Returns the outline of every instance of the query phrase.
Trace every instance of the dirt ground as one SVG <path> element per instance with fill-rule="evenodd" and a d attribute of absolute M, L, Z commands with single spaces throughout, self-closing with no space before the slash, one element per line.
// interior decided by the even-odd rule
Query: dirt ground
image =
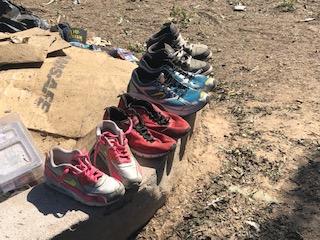
<path fill-rule="evenodd" d="M 200 114 L 204 115 L 193 140 L 195 148 L 188 160 L 192 166 L 173 193 L 165 207 L 159 210 L 154 218 L 132 239 L 270 239 L 274 240 L 289 239 L 320 239 L 320 122 L 320 21 L 320 2 L 316 0 L 246 0 L 242 1 L 247 7 L 246 12 L 234 12 L 233 5 L 238 1 L 218 0 L 179 1 L 165 0 L 98 0 L 94 1 L 82 0 L 80 5 L 74 5 L 71 0 L 57 0 L 49 5 L 45 5 L 45 0 L 23 0 L 18 2 L 31 9 L 34 13 L 55 23 L 58 18 L 68 21 L 72 26 L 84 27 L 91 33 L 111 41 L 113 45 L 131 49 L 141 56 L 144 41 L 166 21 L 173 20 L 177 22 L 184 36 L 192 42 L 203 42 L 210 46 L 214 54 L 212 62 L 219 85 L 213 93 L 212 103 Z"/>

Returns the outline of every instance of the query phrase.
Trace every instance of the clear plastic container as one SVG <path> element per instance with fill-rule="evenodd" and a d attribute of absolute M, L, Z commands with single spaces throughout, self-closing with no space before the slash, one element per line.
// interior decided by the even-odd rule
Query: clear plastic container
<path fill-rule="evenodd" d="M 32 138 L 28 131 L 21 121 L 18 115 L 13 113 L 6 116 L 0 119 L 0 193 L 4 194 L 8 192 L 22 187 L 38 180 L 43 174 L 43 169 L 44 157 L 38 150 L 33 143 Z"/>

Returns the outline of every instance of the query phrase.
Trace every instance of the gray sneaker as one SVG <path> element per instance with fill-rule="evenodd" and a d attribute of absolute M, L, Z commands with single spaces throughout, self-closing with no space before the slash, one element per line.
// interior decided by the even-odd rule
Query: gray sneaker
<path fill-rule="evenodd" d="M 192 56 L 192 58 L 200 60 L 206 60 L 212 57 L 212 53 L 208 47 L 209 46 L 207 46 L 203 44 L 190 44 L 186 41 L 183 38 L 176 26 L 172 23 L 166 23 L 160 31 L 152 36 L 147 42 L 147 46 L 148 48 L 152 45 L 158 42 L 166 43 L 170 45 L 176 50 L 178 50 L 182 49 L 188 54 Z"/>
<path fill-rule="evenodd" d="M 173 49 L 170 45 L 162 42 L 157 42 L 149 47 L 148 50 L 148 54 L 152 56 L 154 55 L 158 55 L 162 53 L 167 54 L 167 58 L 171 58 L 172 63 L 176 66 L 187 72 L 190 72 L 194 74 L 209 75 L 212 71 L 212 67 L 209 63 L 192 58 L 192 56 L 187 53 L 184 49 L 177 50 Z"/>

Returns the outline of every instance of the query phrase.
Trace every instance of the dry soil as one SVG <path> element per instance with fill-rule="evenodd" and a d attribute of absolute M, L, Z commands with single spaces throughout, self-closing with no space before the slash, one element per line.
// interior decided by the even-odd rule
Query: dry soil
<path fill-rule="evenodd" d="M 164 0 L 98 0 L 94 1 L 82 0 L 80 5 L 74 5 L 72 0 L 56 0 L 47 6 L 45 0 L 24 0 L 18 1 L 38 15 L 56 24 L 57 19 L 68 22 L 73 26 L 84 27 L 92 34 L 111 41 L 112 45 L 132 49 L 139 57 L 144 50 L 143 44 L 148 37 L 159 29 L 162 23 L 171 20 L 177 22 L 183 35 L 191 42 L 201 42 L 209 45 L 213 52 L 212 64 L 214 68 L 214 74 L 220 85 L 213 93 L 213 99 L 209 106 L 202 112 L 203 117 L 198 130 L 193 139 L 195 148 L 188 160 L 192 166 L 172 194 L 165 207 L 158 211 L 156 215 L 133 239 L 290 239 L 320 239 L 320 139 L 320 97 L 320 2 L 316 0 L 246 0 L 242 1 L 248 8 L 243 12 L 235 12 L 233 8 L 237 1 L 217 0 L 180 1 Z"/>

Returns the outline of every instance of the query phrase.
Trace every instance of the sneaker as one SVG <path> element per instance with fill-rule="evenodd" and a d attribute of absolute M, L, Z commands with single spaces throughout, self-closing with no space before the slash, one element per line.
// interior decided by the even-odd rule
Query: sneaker
<path fill-rule="evenodd" d="M 170 152 L 175 149 L 176 145 L 176 141 L 168 136 L 147 128 L 144 124 L 139 114 L 133 109 L 129 109 L 128 108 L 126 112 L 119 108 L 115 107 L 111 107 L 106 109 L 104 116 L 104 120 L 110 120 L 115 122 L 126 134 L 131 151 L 137 156 L 145 158 L 155 158 L 162 157 L 166 155 Z"/>
<path fill-rule="evenodd" d="M 213 70 L 212 66 L 208 63 L 204 61 L 199 60 L 192 58 L 192 56 L 185 52 L 182 48 L 178 50 L 176 50 L 169 45 L 169 44 L 161 42 L 156 42 L 156 43 L 150 46 L 147 51 L 151 56 L 157 54 L 157 53 L 166 52 L 168 51 L 170 57 L 173 63 L 178 67 L 185 71 L 190 72 L 196 74 L 209 75 L 212 71 Z"/>
<path fill-rule="evenodd" d="M 197 74 L 182 70 L 180 67 L 175 64 L 176 60 L 175 53 L 173 49 L 168 44 L 164 44 L 163 48 L 161 50 L 147 53 L 143 56 L 139 63 L 139 66 L 148 72 L 153 73 L 157 73 L 161 71 L 164 71 L 177 81 L 193 89 L 211 91 L 215 86 L 215 82 L 214 78 L 206 76 L 201 74 Z"/>
<path fill-rule="evenodd" d="M 164 134 L 173 138 L 180 138 L 184 136 L 189 132 L 191 128 L 187 121 L 175 114 L 165 111 L 161 106 L 157 106 L 147 101 L 138 99 L 133 97 L 128 94 L 124 94 L 120 96 L 119 107 L 120 108 L 125 110 L 126 109 L 132 108 L 137 111 L 140 115 L 147 128 L 151 129 L 155 131 L 160 132 Z"/>
<path fill-rule="evenodd" d="M 128 88 L 128 92 L 133 96 L 137 98 L 142 99 L 153 102 L 153 103 L 162 105 L 166 110 L 177 115 L 184 116 L 192 114 L 200 110 L 207 104 L 208 100 L 208 94 L 205 92 L 192 89 L 178 82 L 169 75 L 166 76 L 164 73 L 150 73 L 146 71 L 141 68 L 138 68 L 133 71 L 132 76 Z"/>
<path fill-rule="evenodd" d="M 177 50 L 183 49 L 184 51 L 190 55 L 195 59 L 202 60 L 206 60 L 212 57 L 212 53 L 209 49 L 208 46 L 201 44 L 190 44 L 186 41 L 184 40 L 176 26 L 172 23 L 166 23 L 159 32 L 153 35 L 147 42 L 147 46 L 148 48 L 152 45 L 157 42 L 160 42 L 167 43 Z"/>
<path fill-rule="evenodd" d="M 0 0 L 0 32 L 8 32 L 13 33 L 25 30 L 32 28 L 37 27 L 44 29 L 49 29 L 49 24 L 45 21 L 34 15 L 32 13 L 21 6 L 16 5 L 11 2 L 12 1 L 6 0 Z"/>
<path fill-rule="evenodd" d="M 98 125 L 96 134 L 98 139 L 94 148 L 94 165 L 96 165 L 96 158 L 98 154 L 103 156 L 103 158 L 110 172 L 110 175 L 116 179 L 122 182 L 127 189 L 135 186 L 139 186 L 142 181 L 142 174 L 140 166 L 134 157 L 133 157 L 128 145 L 128 141 L 124 133 L 113 121 L 107 120 Z M 127 135 L 131 130 L 130 127 L 127 131 Z"/>
<path fill-rule="evenodd" d="M 56 147 L 51 150 L 45 164 L 45 171 L 46 183 L 53 188 L 65 194 L 86 205 L 93 206 L 105 206 L 118 200 L 124 195 L 125 191 L 124 187 L 122 183 L 113 178 L 108 176 L 93 166 L 90 161 L 88 153 L 84 153 L 79 150 L 69 151 Z"/>

